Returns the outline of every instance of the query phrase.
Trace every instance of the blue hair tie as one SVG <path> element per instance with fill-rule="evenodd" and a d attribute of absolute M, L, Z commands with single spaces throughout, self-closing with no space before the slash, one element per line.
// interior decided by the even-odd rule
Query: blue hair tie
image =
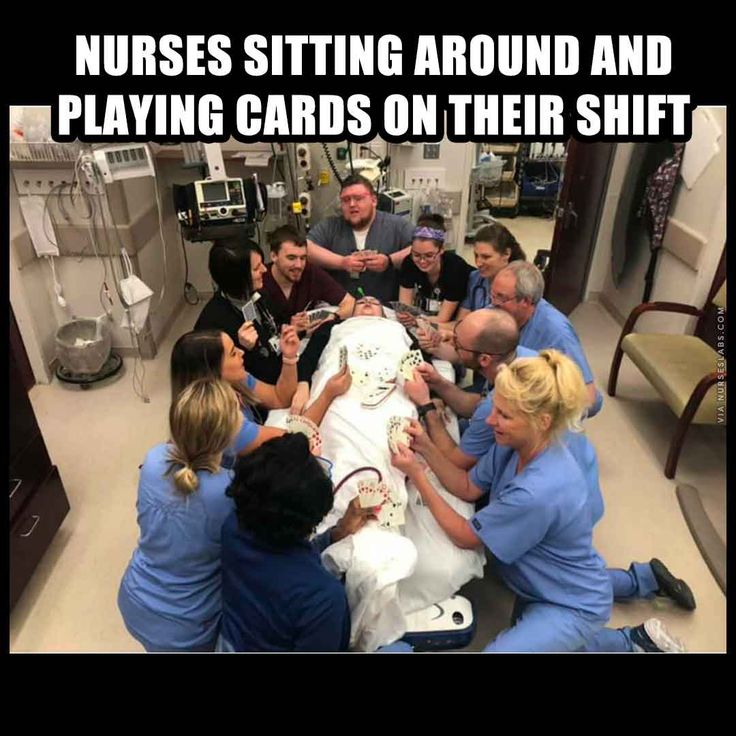
<path fill-rule="evenodd" d="M 444 243 L 446 235 L 445 231 L 438 229 L 431 228 L 426 226 L 421 226 L 414 229 L 413 239 L 426 239 L 435 240 Z"/>

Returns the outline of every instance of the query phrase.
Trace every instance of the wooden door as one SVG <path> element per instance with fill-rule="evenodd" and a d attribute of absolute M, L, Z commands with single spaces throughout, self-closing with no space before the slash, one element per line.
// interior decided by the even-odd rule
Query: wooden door
<path fill-rule="evenodd" d="M 551 249 L 550 261 L 545 274 L 545 298 L 565 314 L 569 314 L 582 301 L 598 230 L 615 144 L 607 143 L 581 143 L 571 139 L 568 143 L 564 179 L 556 213 L 556 222 Z"/>

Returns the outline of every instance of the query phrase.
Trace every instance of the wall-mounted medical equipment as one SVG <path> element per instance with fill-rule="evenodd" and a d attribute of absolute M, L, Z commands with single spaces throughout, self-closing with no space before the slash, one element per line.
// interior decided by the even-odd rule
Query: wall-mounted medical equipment
<path fill-rule="evenodd" d="M 400 189 L 394 189 L 381 192 L 378 196 L 378 209 L 384 211 L 392 213 L 397 215 L 411 217 L 413 204 L 413 197 Z"/>
<path fill-rule="evenodd" d="M 93 150 L 95 162 L 106 184 L 118 180 L 148 176 L 155 176 L 155 171 L 150 151 L 146 144 L 122 144 L 111 146 L 107 146 Z"/>
<path fill-rule="evenodd" d="M 199 218 L 204 221 L 213 220 L 232 220 L 238 218 L 245 218 L 247 213 L 242 178 L 229 178 L 214 180 L 202 180 L 193 182 Z"/>

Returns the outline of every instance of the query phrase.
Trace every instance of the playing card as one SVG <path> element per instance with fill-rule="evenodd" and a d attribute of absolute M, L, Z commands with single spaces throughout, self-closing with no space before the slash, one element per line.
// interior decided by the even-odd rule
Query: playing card
<path fill-rule="evenodd" d="M 340 347 L 339 356 L 339 371 L 343 370 L 347 364 L 347 347 L 344 345 Z"/>
<path fill-rule="evenodd" d="M 357 355 L 360 359 L 366 360 L 370 360 L 377 355 L 380 351 L 380 346 L 373 344 L 368 344 L 360 343 L 355 347 L 355 351 Z"/>
<path fill-rule="evenodd" d="M 287 432 L 292 433 L 300 433 L 305 435 L 309 441 L 310 452 L 314 455 L 319 455 L 322 445 L 322 441 L 319 429 L 311 420 L 304 416 L 300 415 L 289 415 L 286 419 Z"/>
<path fill-rule="evenodd" d="M 325 309 L 316 309 L 306 313 L 310 324 L 313 324 L 320 321 L 324 320 L 332 314 L 331 312 Z"/>
<path fill-rule="evenodd" d="M 405 524 L 404 505 L 392 497 L 388 501 L 383 504 L 376 515 L 380 525 L 385 528 L 390 528 L 399 526 Z"/>
<path fill-rule="evenodd" d="M 242 313 L 245 321 L 256 321 L 257 317 L 257 311 L 255 305 L 255 300 L 251 299 L 243 305 L 242 309 Z"/>
<path fill-rule="evenodd" d="M 409 314 L 413 316 L 418 317 L 425 315 L 420 309 L 412 305 L 408 305 L 397 301 L 393 301 L 389 303 L 390 307 L 396 312 L 401 312 Z"/>
<path fill-rule="evenodd" d="M 387 433 L 389 446 L 392 453 L 396 454 L 398 451 L 398 443 L 402 444 L 408 447 L 412 439 L 406 430 L 410 425 L 410 420 L 406 417 L 400 417 L 394 416 L 389 419 L 387 423 Z"/>
<path fill-rule="evenodd" d="M 424 361 L 422 354 L 420 350 L 412 350 L 402 357 L 399 364 L 399 371 L 405 380 L 413 380 L 413 370 L 421 365 Z"/>
<path fill-rule="evenodd" d="M 396 384 L 385 384 L 381 383 L 371 390 L 366 392 L 360 405 L 365 408 L 374 408 L 381 404 L 396 388 Z"/>
<path fill-rule="evenodd" d="M 417 320 L 417 327 L 422 330 L 426 333 L 427 337 L 431 337 L 437 330 L 432 323 L 425 319 L 419 318 Z"/>

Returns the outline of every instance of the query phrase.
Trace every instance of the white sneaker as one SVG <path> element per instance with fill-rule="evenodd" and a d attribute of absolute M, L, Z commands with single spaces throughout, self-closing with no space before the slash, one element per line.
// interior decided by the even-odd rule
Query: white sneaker
<path fill-rule="evenodd" d="M 645 621 L 643 625 L 646 633 L 653 643 L 661 652 L 668 653 L 685 653 L 686 649 L 681 640 L 671 634 L 660 619 L 655 618 L 651 618 Z"/>

